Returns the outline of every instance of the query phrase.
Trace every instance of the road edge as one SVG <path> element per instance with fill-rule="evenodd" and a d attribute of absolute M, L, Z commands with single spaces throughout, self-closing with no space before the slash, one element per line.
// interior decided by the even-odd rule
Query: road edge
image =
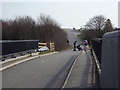
<path fill-rule="evenodd" d="M 75 64 L 77 60 L 77 59 L 82 52 L 82 50 L 77 57 L 76 57 L 71 66 L 69 70 L 65 80 L 63 85 L 62 86 L 61 90 L 64 89 L 67 83 L 71 73 Z"/>
<path fill-rule="evenodd" d="M 45 56 L 54 55 L 52 54 L 57 54 L 59 52 L 51 52 L 53 53 L 49 53 L 45 54 L 32 57 L 28 57 L 27 59 L 24 59 L 20 61 L 14 63 L 4 67 L 0 67 L 0 71 L 3 71 L 4 70 L 12 67 L 25 62 L 38 58 L 40 58 Z"/>

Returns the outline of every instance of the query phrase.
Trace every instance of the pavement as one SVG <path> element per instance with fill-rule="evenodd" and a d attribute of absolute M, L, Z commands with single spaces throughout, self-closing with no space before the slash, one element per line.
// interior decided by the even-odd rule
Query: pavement
<path fill-rule="evenodd" d="M 95 64 L 90 55 L 90 51 L 84 52 L 86 51 L 82 51 L 80 55 L 78 56 L 72 69 L 71 70 L 70 75 L 69 75 L 65 84 L 63 87 L 64 88 L 99 88 L 98 81 L 97 82 L 98 77 L 95 70 Z"/>

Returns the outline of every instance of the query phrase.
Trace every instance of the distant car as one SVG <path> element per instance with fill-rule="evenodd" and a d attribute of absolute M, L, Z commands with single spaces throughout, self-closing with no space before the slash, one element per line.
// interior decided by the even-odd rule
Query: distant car
<path fill-rule="evenodd" d="M 37 50 L 40 52 L 49 51 L 49 48 L 47 47 L 43 47 Z"/>

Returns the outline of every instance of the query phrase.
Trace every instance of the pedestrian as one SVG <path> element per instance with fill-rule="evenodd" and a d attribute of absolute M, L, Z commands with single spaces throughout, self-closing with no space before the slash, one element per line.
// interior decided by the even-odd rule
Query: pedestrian
<path fill-rule="evenodd" d="M 66 43 L 69 43 L 69 40 L 67 39 Z"/>
<path fill-rule="evenodd" d="M 86 46 L 88 45 L 87 40 L 84 41 L 84 42 L 85 47 Z"/>
<path fill-rule="evenodd" d="M 76 40 L 73 44 L 73 51 L 76 51 L 76 45 L 77 41 Z"/>
<path fill-rule="evenodd" d="M 77 48 L 79 51 L 82 50 L 81 46 L 79 45 L 78 44 Z"/>
<path fill-rule="evenodd" d="M 87 40 L 84 40 L 84 51 L 88 50 L 88 45 Z"/>

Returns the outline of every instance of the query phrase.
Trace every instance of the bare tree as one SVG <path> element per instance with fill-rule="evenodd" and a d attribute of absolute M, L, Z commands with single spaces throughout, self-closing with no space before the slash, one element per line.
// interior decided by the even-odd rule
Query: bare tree
<path fill-rule="evenodd" d="M 40 41 L 49 42 L 55 42 L 55 46 L 56 50 L 62 50 L 66 48 L 66 43 L 67 37 L 65 36 L 67 36 L 65 32 L 60 28 L 60 24 L 58 24 L 56 20 L 52 19 L 49 15 L 39 14 L 41 15 L 37 18 L 38 22 L 36 23 L 38 23 L 37 27 L 39 27 L 38 30 L 38 35 L 39 33 L 38 37 L 39 35 L 41 39 Z"/>
<path fill-rule="evenodd" d="M 52 19 L 49 15 L 39 14 L 41 15 L 37 18 L 38 22 L 36 22 L 40 25 L 51 25 L 60 27 L 60 23 L 59 25 L 56 20 Z"/>
<path fill-rule="evenodd" d="M 92 38 L 102 38 L 102 37 L 106 32 L 110 32 L 114 30 L 113 27 L 113 26 L 110 19 L 106 19 L 105 16 L 101 15 L 97 15 L 99 16 L 95 16 L 89 20 L 85 26 L 86 30 L 82 32 L 83 39 L 84 38 L 90 40 Z"/>
<path fill-rule="evenodd" d="M 100 30 L 98 31 L 103 30 L 106 20 L 106 18 L 102 15 L 97 15 L 99 16 L 95 16 L 89 20 L 85 26 L 86 29 L 91 30 Z"/>
<path fill-rule="evenodd" d="M 35 21 L 35 20 L 28 16 L 20 17 L 16 17 L 15 20 L 11 20 L 5 21 L 6 20 L 1 20 L 2 22 L 2 27 L 3 25 L 2 32 L 2 39 L 5 40 L 23 40 L 36 39 L 40 41 L 38 42 L 55 42 L 55 46 L 56 50 L 62 50 L 66 48 L 67 48 L 66 42 L 67 38 L 66 36 L 67 36 L 65 32 L 61 29 L 59 24 L 53 19 L 48 15 L 43 15 L 43 14 L 38 18 L 38 22 Z"/>

